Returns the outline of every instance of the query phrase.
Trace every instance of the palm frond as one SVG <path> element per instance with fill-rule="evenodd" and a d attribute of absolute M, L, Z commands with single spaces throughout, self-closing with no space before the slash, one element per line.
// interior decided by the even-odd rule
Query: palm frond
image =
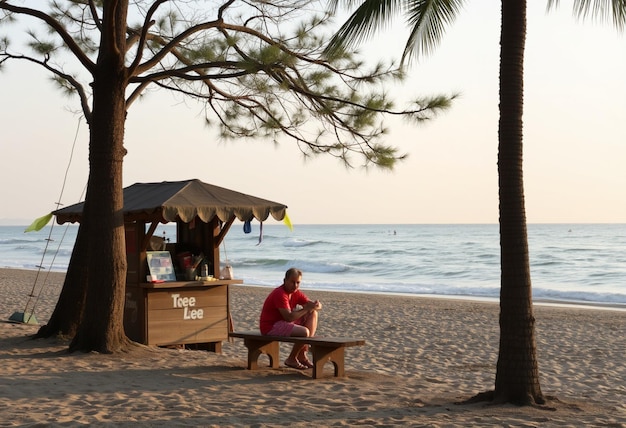
<path fill-rule="evenodd" d="M 611 21 L 616 28 L 621 31 L 626 27 L 626 0 L 574 0 L 572 7 L 574 15 L 582 19 L 594 18 L 602 22 Z M 560 0 L 548 0 L 547 9 L 548 10 L 558 7 Z"/>
<path fill-rule="evenodd" d="M 428 55 L 434 50 L 441 40 L 447 26 L 453 23 L 462 7 L 464 2 L 463 0 L 416 0 L 408 2 L 407 21 L 409 25 L 412 29 L 405 47 L 402 60 L 404 63 L 405 58 L 412 58 L 423 54 Z"/>
<path fill-rule="evenodd" d="M 327 54 L 347 49 L 356 45 L 374 34 L 378 29 L 382 28 L 389 23 L 394 16 L 401 11 L 403 4 L 403 0 L 365 0 L 354 12 L 331 39 L 326 49 Z M 350 4 L 354 1 L 347 0 L 346 4 Z"/>

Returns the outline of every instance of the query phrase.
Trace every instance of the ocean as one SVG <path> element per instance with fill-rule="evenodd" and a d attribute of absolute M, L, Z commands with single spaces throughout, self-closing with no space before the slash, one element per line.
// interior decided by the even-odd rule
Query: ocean
<path fill-rule="evenodd" d="M 289 267 L 297 267 L 304 271 L 302 290 L 326 290 L 456 297 L 475 299 L 498 300 L 500 284 L 499 241 L 498 224 L 450 225 L 294 225 L 293 232 L 281 223 L 264 224 L 262 234 L 259 222 L 253 222 L 251 234 L 243 233 L 243 223 L 236 221 L 221 247 L 222 263 L 229 262 L 236 278 L 244 279 L 244 284 L 274 286 L 281 284 L 284 273 Z M 626 224 L 528 224 L 533 299 L 537 301 L 626 307 Z M 24 233 L 25 226 L 0 226 L 0 267 L 32 270 L 42 266 L 53 271 L 66 271 L 78 226 L 53 225 L 36 232 Z M 175 241 L 175 225 L 161 225 L 155 234 Z"/>

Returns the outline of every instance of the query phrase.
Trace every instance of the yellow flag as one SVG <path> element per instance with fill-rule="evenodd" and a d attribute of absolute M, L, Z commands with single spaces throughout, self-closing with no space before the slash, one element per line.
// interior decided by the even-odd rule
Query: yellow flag
<path fill-rule="evenodd" d="M 283 221 L 285 224 L 290 230 L 291 231 L 293 231 L 293 226 L 289 217 L 287 213 L 285 211 L 285 215 Z"/>
<path fill-rule="evenodd" d="M 39 218 L 38 218 L 31 223 L 31 225 L 26 228 L 24 232 L 38 231 L 40 230 L 48 224 L 53 215 L 54 214 L 50 213 L 46 215 Z"/>

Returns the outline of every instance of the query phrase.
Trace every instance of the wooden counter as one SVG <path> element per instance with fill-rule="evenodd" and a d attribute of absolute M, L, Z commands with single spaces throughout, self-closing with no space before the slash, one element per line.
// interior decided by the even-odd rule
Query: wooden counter
<path fill-rule="evenodd" d="M 154 283 L 127 284 L 124 322 L 126 333 L 132 340 L 149 345 L 165 346 L 170 345 L 193 345 L 197 348 L 221 352 L 221 342 L 228 339 L 229 327 L 229 296 L 228 285 L 233 284 L 243 284 L 242 280 L 229 280 L 199 281 L 182 281 Z"/>
<path fill-rule="evenodd" d="M 228 280 L 217 280 L 212 281 L 182 281 L 170 282 L 148 283 L 144 283 L 140 284 L 140 287 L 145 288 L 157 289 L 168 288 L 197 287 L 200 286 L 211 286 L 222 285 L 239 284 L 243 284 L 243 280 L 236 279 Z"/>

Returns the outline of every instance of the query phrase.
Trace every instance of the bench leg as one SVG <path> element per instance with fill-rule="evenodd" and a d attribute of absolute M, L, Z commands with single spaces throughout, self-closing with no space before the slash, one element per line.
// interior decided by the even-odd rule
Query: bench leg
<path fill-rule="evenodd" d="M 279 342 L 273 341 L 262 341 L 250 339 L 245 339 L 244 344 L 248 350 L 248 370 L 254 370 L 258 369 L 258 359 L 261 354 L 266 354 L 269 358 L 271 368 L 279 368 Z"/>
<path fill-rule="evenodd" d="M 332 362 L 334 369 L 334 377 L 343 377 L 345 374 L 344 365 L 345 351 L 344 347 L 327 347 L 316 345 L 310 345 L 313 358 L 313 369 L 312 378 L 316 379 L 322 376 L 324 366 L 328 361 Z"/>

